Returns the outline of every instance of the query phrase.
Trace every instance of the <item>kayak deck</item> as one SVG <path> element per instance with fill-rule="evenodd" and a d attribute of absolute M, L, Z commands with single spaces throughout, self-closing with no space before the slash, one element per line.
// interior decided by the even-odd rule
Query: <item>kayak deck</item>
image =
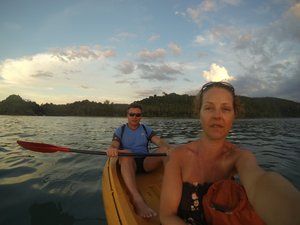
<path fill-rule="evenodd" d="M 129 196 L 124 183 L 122 179 L 119 166 L 116 158 L 109 158 L 106 162 L 103 172 L 102 181 L 102 187 L 104 204 L 107 222 L 110 225 L 124 224 L 133 225 L 160 225 L 159 216 L 149 219 L 145 219 L 137 215 L 134 210 L 133 205 L 131 204 Z M 146 203 L 155 211 L 159 214 L 159 204 L 161 184 L 163 175 L 163 168 L 161 168 L 152 172 L 144 174 L 139 174 L 136 179 L 138 188 Z"/>

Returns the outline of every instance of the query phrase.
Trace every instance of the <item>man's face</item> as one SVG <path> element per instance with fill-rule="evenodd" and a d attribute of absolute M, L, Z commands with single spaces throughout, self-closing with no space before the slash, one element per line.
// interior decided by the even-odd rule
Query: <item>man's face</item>
<path fill-rule="evenodd" d="M 130 108 L 127 113 L 128 123 L 129 125 L 136 126 L 139 124 L 142 117 L 142 114 L 141 109 L 137 108 Z"/>

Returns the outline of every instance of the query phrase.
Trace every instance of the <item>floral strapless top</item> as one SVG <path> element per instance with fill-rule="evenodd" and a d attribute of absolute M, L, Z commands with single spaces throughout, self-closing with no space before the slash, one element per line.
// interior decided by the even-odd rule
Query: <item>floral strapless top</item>
<path fill-rule="evenodd" d="M 177 215 L 184 220 L 187 224 L 192 225 L 205 225 L 207 224 L 205 220 L 202 202 L 203 197 L 206 193 L 211 184 L 211 183 L 198 184 L 194 184 L 186 182 L 184 182 L 183 185 L 182 193 L 182 197 L 178 208 Z"/>

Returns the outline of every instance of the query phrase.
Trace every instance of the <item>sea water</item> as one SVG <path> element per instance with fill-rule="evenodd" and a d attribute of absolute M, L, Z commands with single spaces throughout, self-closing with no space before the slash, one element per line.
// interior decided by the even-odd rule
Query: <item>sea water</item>
<path fill-rule="evenodd" d="M 102 198 L 101 178 L 106 156 L 89 155 L 70 153 L 40 153 L 22 149 L 15 141 L 20 140 L 40 142 L 82 150 L 106 151 L 111 142 L 114 129 L 126 122 L 126 118 L 86 117 L 42 117 L 20 116 L 0 116 L 0 225 L 45 225 L 49 224 L 76 225 L 93 225 L 106 224 Z M 265 169 L 279 172 L 300 189 L 300 119 L 257 119 L 237 120 L 234 125 L 228 137 L 232 142 L 252 151 L 256 156 L 259 164 Z M 181 144 L 198 139 L 201 129 L 198 119 L 150 118 L 144 118 L 142 122 L 152 127 L 156 133 L 164 138 L 173 145 Z"/>

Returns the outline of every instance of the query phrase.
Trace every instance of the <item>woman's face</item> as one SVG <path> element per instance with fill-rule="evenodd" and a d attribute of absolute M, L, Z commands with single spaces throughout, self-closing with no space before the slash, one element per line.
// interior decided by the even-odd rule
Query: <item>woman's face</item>
<path fill-rule="evenodd" d="M 232 93 L 228 90 L 224 88 L 220 87 L 211 87 L 203 93 L 202 105 L 200 111 L 200 119 L 202 126 L 204 135 L 212 139 L 225 139 L 229 132 L 232 126 L 235 117 L 235 113 L 233 103 L 234 99 Z"/>

